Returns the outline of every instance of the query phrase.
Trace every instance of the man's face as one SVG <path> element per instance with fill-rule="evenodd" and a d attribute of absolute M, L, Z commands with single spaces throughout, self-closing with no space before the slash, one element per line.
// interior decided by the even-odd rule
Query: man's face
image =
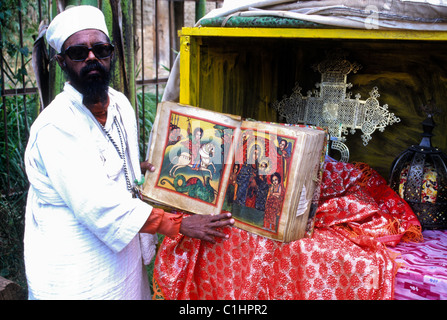
<path fill-rule="evenodd" d="M 112 56 L 104 59 L 98 59 L 92 51 L 89 51 L 88 55 L 84 61 L 74 61 L 66 54 L 58 55 L 60 65 L 64 68 L 70 82 L 84 97 L 84 104 L 94 103 L 106 99 L 110 80 L 110 72 Z M 62 51 L 72 46 L 84 45 L 90 48 L 94 45 L 106 43 L 110 43 L 108 37 L 101 31 L 93 29 L 79 31 L 69 37 L 65 42 Z"/>

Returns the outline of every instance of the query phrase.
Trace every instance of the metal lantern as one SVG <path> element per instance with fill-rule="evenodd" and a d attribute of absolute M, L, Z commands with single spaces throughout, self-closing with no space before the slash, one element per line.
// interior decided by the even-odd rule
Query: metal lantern
<path fill-rule="evenodd" d="M 417 146 L 413 145 L 400 154 L 394 161 L 391 168 L 390 181 L 390 187 L 400 195 L 410 205 L 414 212 L 418 217 L 423 229 L 447 229 L 447 156 L 443 153 L 438 148 L 432 147 L 431 142 L 432 132 L 435 125 L 433 118 L 433 109 L 427 113 L 427 118 L 422 122 L 423 130 L 421 143 Z"/>

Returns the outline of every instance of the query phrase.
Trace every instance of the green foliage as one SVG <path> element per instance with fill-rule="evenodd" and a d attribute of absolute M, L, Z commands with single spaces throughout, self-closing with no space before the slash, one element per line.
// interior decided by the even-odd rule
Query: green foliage
<path fill-rule="evenodd" d="M 38 99 L 37 95 L 25 96 L 7 97 L 1 101 L 2 119 L 6 119 L 6 126 L 0 126 L 0 170 L 0 276 L 7 278 L 18 283 L 26 292 L 26 282 L 23 257 L 23 244 L 24 220 L 28 182 L 24 166 L 24 159 L 23 159 L 29 132 L 29 127 L 33 120 L 33 116 L 38 106 Z M 28 112 L 25 112 L 25 105 Z"/>
<path fill-rule="evenodd" d="M 2 51 L 2 65 L 5 78 L 0 81 L 4 81 L 5 87 L 9 86 L 13 88 L 26 85 L 30 83 L 31 69 L 31 54 L 35 36 L 37 36 L 39 23 L 37 15 L 38 10 L 36 1 L 22 0 L 20 9 L 17 0 L 0 0 L 0 14 L 1 36 L 0 47 Z M 19 8 L 21 15 L 21 25 L 19 22 Z M 22 33 L 22 42 L 20 39 L 20 33 Z"/>
<path fill-rule="evenodd" d="M 38 105 L 38 99 L 37 95 L 21 96 L 8 97 L 4 99 L 5 107 L 2 100 L 0 104 L 2 111 L 2 119 L 6 118 L 6 128 L 4 125 L 0 126 L 0 137 L 4 137 L 0 142 L 0 148 L 2 151 L 0 155 L 0 193 L 6 195 L 12 193 L 22 193 L 27 189 L 28 185 L 27 179 L 24 167 L 23 157 L 27 142 L 30 126 L 34 119 L 33 118 L 37 111 Z"/>
<path fill-rule="evenodd" d="M 23 195 L 9 197 L 1 196 L 0 205 L 0 276 L 11 280 L 19 284 L 26 292 L 26 281 L 23 257 L 23 242 L 24 224 L 23 213 L 25 210 L 25 203 Z"/>
<path fill-rule="evenodd" d="M 24 96 L 20 95 L 3 97 L 0 101 L 0 113 L 2 125 L 0 127 L 0 276 L 7 278 L 18 283 L 22 288 L 26 288 L 26 282 L 23 257 L 23 245 L 24 219 L 28 182 L 25 171 L 23 158 L 28 138 L 30 126 L 38 111 L 39 97 L 35 94 Z M 29 0 L 22 0 L 20 4 L 17 0 L 0 0 L 1 64 L 4 77 L 0 79 L 3 89 L 20 89 L 26 87 L 34 86 L 32 77 L 31 54 L 33 43 L 38 31 L 38 2 Z M 18 17 L 21 13 L 21 21 Z"/>
<path fill-rule="evenodd" d="M 0 276 L 7 278 L 18 283 L 23 288 L 25 295 L 26 287 L 26 282 L 23 255 L 23 246 L 24 218 L 28 185 L 28 181 L 25 171 L 23 157 L 27 142 L 30 124 L 33 120 L 32 115 L 34 113 L 33 109 L 38 108 L 37 95 L 23 97 L 25 96 L 6 97 L 1 104 L 2 113 L 2 119 L 6 118 L 6 128 L 3 124 L 0 128 L 0 136 L 5 138 L 0 140 L 0 148 L 2 151 L 0 154 Z M 25 112 L 24 105 L 25 101 L 28 112 Z"/>

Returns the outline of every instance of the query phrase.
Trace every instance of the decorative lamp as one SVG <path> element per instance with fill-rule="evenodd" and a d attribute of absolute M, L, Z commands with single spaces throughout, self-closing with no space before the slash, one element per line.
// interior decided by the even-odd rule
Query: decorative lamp
<path fill-rule="evenodd" d="M 423 130 L 422 139 L 419 145 L 413 145 L 400 154 L 392 163 L 389 183 L 391 188 L 399 194 L 410 206 L 418 217 L 423 229 L 447 229 L 447 156 L 439 149 L 432 146 L 431 142 L 432 132 L 435 125 L 433 118 L 435 111 L 435 107 L 431 104 L 421 108 L 427 113 L 427 117 L 422 123 Z"/>

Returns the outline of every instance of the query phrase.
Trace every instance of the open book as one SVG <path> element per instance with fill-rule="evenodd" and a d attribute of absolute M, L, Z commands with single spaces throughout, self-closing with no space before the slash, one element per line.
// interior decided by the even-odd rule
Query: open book
<path fill-rule="evenodd" d="M 302 238 L 313 230 L 312 217 L 315 210 L 311 210 L 321 172 L 326 142 L 326 133 L 322 130 L 302 126 L 288 125 L 242 120 L 240 117 L 170 102 L 159 104 L 150 142 L 148 161 L 156 167 L 155 172 L 147 173 L 141 190 L 144 199 L 149 203 L 195 214 L 217 214 L 227 211 L 232 212 L 236 227 L 276 240 L 287 242 Z"/>

